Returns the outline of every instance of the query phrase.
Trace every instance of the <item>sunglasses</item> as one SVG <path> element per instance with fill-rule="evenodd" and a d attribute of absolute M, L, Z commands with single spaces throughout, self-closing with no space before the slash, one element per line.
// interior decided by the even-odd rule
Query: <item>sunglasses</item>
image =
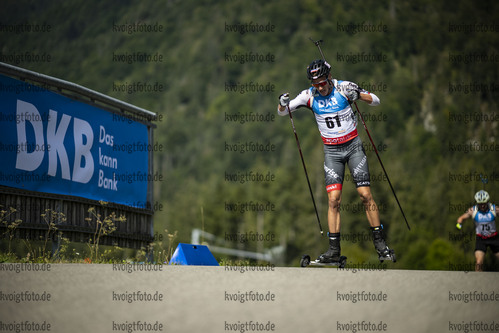
<path fill-rule="evenodd" d="M 311 85 L 316 88 L 320 87 L 324 87 L 327 83 L 328 85 L 328 80 L 326 79 L 317 83 L 312 83 Z"/>
<path fill-rule="evenodd" d="M 487 210 L 489 205 L 487 204 L 489 203 L 479 203 L 478 206 L 479 209 L 482 210 Z"/>

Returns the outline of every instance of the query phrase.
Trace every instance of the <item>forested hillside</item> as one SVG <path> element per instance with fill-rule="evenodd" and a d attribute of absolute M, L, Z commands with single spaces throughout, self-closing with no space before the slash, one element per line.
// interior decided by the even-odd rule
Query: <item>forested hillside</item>
<path fill-rule="evenodd" d="M 159 233 L 178 231 L 177 241 L 190 243 L 192 228 L 202 229 L 221 238 L 218 246 L 258 251 L 281 245 L 287 247 L 282 265 L 295 266 L 303 253 L 318 254 L 327 249 L 327 237 L 321 237 L 289 118 L 277 116 L 278 95 L 287 91 L 294 97 L 309 86 L 305 68 L 321 55 L 309 38 L 323 40 L 322 48 L 334 78 L 353 81 L 379 96 L 381 103 L 377 108 L 358 103 L 411 227 L 409 232 L 360 120 L 358 128 L 368 153 L 374 199 L 378 203 L 390 246 L 396 250 L 398 262 L 387 267 L 446 270 L 473 263 L 474 229 L 470 220 L 465 223 L 461 232 L 455 228 L 456 220 L 472 203 L 474 192 L 483 188 L 480 173 L 490 181 L 485 187 L 494 202 L 499 202 L 498 82 L 499 66 L 499 3 L 495 1 L 379 1 L 375 2 L 315 1 L 110 1 L 6 1 L 0 4 L 0 61 L 70 81 L 163 115 L 155 131 L 155 141 L 164 145 L 155 154 L 155 169 L 165 177 L 155 184 L 155 199 L 162 207 L 155 213 L 155 229 Z M 342 251 L 353 263 L 377 262 L 366 218 L 347 170 L 342 203 Z M 324 184 L 323 145 L 312 113 L 304 109 L 293 114 L 323 227 L 327 228 L 327 198 Z M 15 31 L 18 26 L 47 26 L 49 31 Z M 269 235 L 264 240 L 244 239 L 245 233 Z M 498 265 L 490 254 L 486 263 Z"/>

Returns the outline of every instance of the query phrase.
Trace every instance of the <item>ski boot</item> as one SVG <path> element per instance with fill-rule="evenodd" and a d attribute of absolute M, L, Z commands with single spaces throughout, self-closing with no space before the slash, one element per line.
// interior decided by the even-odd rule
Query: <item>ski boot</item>
<path fill-rule="evenodd" d="M 329 233 L 328 231 L 329 243 L 329 249 L 324 253 L 319 256 L 316 261 L 322 263 L 339 263 L 341 259 L 340 252 L 341 254 L 340 239 L 340 233 Z"/>
<path fill-rule="evenodd" d="M 341 249 L 340 246 L 340 233 L 328 233 L 330 247 L 327 251 L 319 256 L 316 260 L 312 261 L 311 260 L 309 255 L 303 255 L 300 261 L 300 267 L 315 266 L 335 266 L 341 268 L 345 268 L 347 258 L 344 256 L 340 256 Z"/>
<path fill-rule="evenodd" d="M 386 260 L 391 260 L 392 262 L 396 262 L 396 258 L 394 250 L 388 248 L 385 241 L 383 231 L 383 226 L 381 225 L 377 227 L 370 227 L 373 235 L 373 240 L 374 246 L 378 254 L 379 259 L 382 264 Z"/>

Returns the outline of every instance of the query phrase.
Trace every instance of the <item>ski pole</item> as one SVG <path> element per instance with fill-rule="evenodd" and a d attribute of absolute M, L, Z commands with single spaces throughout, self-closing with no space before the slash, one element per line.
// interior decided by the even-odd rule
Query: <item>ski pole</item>
<path fill-rule="evenodd" d="M 354 104 L 356 108 L 368 136 L 378 159 L 390 186 L 392 192 L 395 198 L 401 212 L 404 218 L 406 224 L 409 230 L 411 230 L 411 229 L 405 215 L 397 196 L 389 178 L 385 168 L 382 162 L 378 152 L 375 145 L 369 132 L 366 124 L 361 113 L 360 112 L 356 103 L 356 102 L 352 103 Z M 317 47 L 318 48 L 323 60 L 326 61 L 324 55 L 320 46 L 320 43 L 322 43 L 322 40 L 320 40 L 314 41 L 310 36 L 309 38 Z"/>
<path fill-rule="evenodd" d="M 313 194 L 306 167 L 304 159 L 300 145 L 296 129 L 294 123 L 291 110 L 290 109 L 288 104 L 287 108 L 290 119 L 295 137 L 297 145 L 300 155 L 302 163 L 306 177 L 310 193 L 313 203 L 321 235 L 323 235 L 323 231 L 318 212 Z"/>
<path fill-rule="evenodd" d="M 409 230 L 411 230 L 411 229 L 405 215 L 397 196 L 391 182 L 389 178 L 386 170 L 383 164 L 379 154 L 371 136 L 369 132 L 366 124 L 361 113 L 360 112 L 356 102 L 352 103 L 354 104 L 356 108 L 367 134 L 381 166 L 383 170 L 389 184 L 392 192 L 395 198 L 401 212 L 404 218 L 406 224 Z"/>
<path fill-rule="evenodd" d="M 483 188 L 481 189 L 485 190 L 485 186 L 488 182 L 488 178 L 485 177 L 485 179 L 482 174 L 480 174 L 480 178 L 482 183 L 483 183 Z"/>

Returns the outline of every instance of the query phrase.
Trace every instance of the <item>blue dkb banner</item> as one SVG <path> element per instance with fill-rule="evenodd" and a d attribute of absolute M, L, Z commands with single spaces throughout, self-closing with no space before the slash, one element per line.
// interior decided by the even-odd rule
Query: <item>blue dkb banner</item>
<path fill-rule="evenodd" d="M 114 114 L 94 106 L 80 102 L 47 90 L 40 87 L 0 75 L 0 185 L 33 191 L 75 196 L 117 203 L 140 208 L 146 208 L 148 171 L 148 133 L 146 125 Z"/>

